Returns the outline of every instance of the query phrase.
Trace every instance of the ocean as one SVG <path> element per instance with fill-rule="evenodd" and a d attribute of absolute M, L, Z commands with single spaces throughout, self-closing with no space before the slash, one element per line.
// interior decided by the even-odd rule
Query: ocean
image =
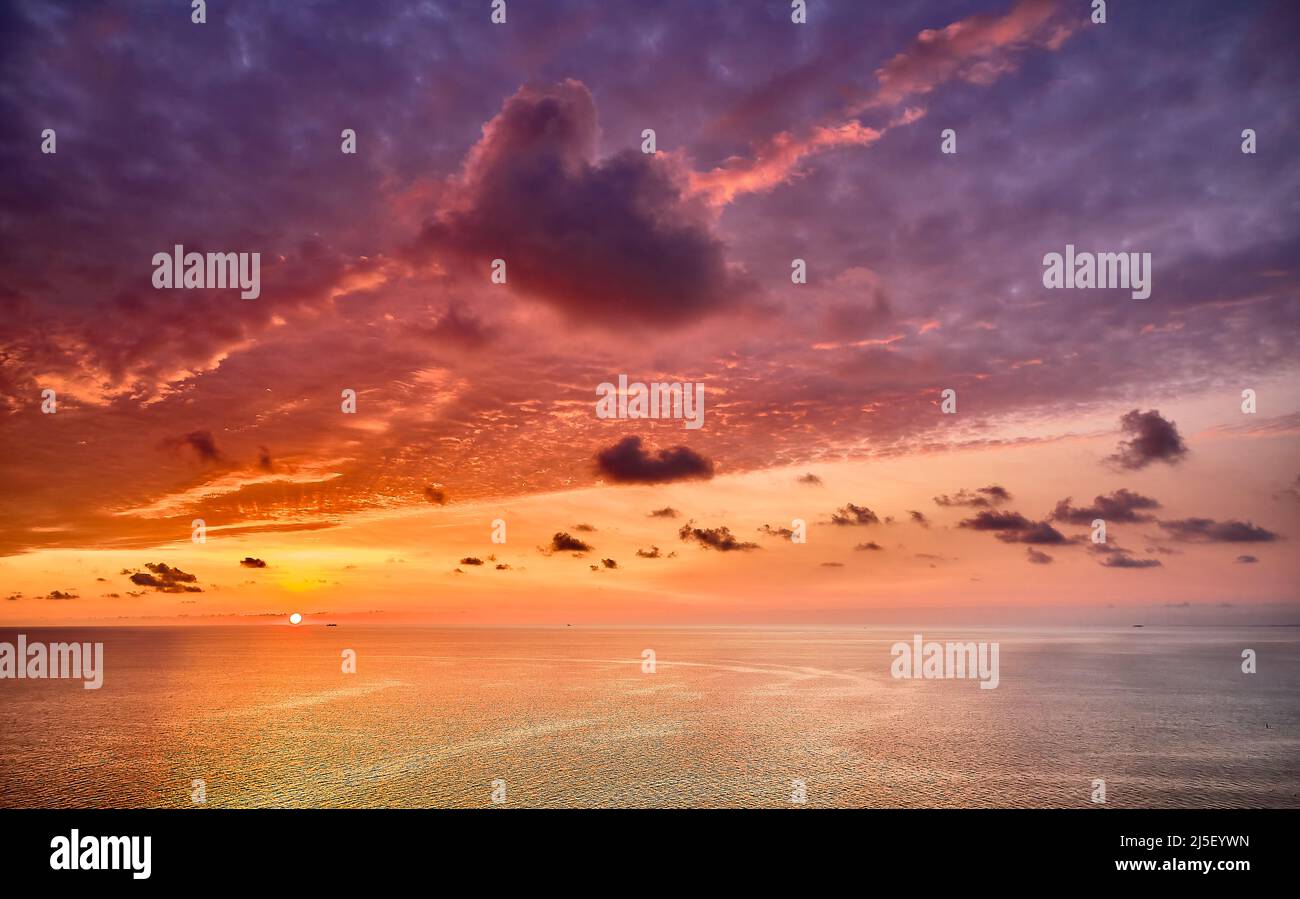
<path fill-rule="evenodd" d="M 78 680 L 0 680 L 0 807 L 1072 807 L 1300 807 L 1300 628 L 1240 627 L 919 629 L 926 641 L 994 641 L 1000 646 L 998 687 L 983 690 L 974 679 L 895 679 L 890 646 L 914 637 L 908 628 L 634 628 L 474 629 L 345 625 L 4 629 L 0 641 L 103 642 L 104 686 L 87 691 Z M 1242 650 L 1256 652 L 1257 674 L 1242 673 Z M 343 673 L 344 650 L 355 652 L 355 673 Z M 1105 804 L 1093 802 L 1104 780 Z"/>

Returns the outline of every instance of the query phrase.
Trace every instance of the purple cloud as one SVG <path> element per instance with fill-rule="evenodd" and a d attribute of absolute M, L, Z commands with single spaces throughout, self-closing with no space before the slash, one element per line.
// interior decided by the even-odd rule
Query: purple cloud
<path fill-rule="evenodd" d="M 1107 459 L 1118 467 L 1130 470 L 1138 470 L 1158 461 L 1175 464 L 1187 454 L 1188 450 L 1174 422 L 1163 418 L 1157 410 L 1143 412 L 1135 409 L 1123 415 L 1120 420 L 1121 431 L 1130 438 L 1120 442 L 1116 452 Z"/>
<path fill-rule="evenodd" d="M 714 471 L 713 462 L 684 445 L 652 452 L 645 450 L 640 436 L 627 436 L 612 446 L 598 452 L 596 456 L 597 469 L 603 476 L 617 483 L 663 483 L 671 481 L 712 478 Z"/>

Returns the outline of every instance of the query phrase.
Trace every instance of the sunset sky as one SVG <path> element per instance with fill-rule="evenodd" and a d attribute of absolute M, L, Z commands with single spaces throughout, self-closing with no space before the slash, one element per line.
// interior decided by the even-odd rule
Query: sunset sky
<path fill-rule="evenodd" d="M 1085 0 L 891 3 L 809 0 L 808 24 L 791 24 L 789 2 L 510 2 L 508 23 L 492 25 L 487 1 L 400 3 L 210 3 L 206 25 L 191 24 L 186 3 L 5 3 L 0 29 L 0 623 L 274 620 L 298 610 L 310 621 L 362 619 L 467 623 L 844 623 L 924 614 L 973 621 L 997 608 L 1025 621 L 1297 622 L 1300 520 L 1300 155 L 1298 12 L 1294 2 L 1111 3 L 1106 24 L 1092 24 Z M 628 379 L 705 383 L 705 425 L 597 418 L 597 385 Z M 261 252 L 261 296 L 230 290 L 154 290 L 150 258 L 180 243 L 191 252 Z M 1153 291 L 1044 289 L 1043 256 L 1066 248 L 1151 253 Z M 1088 539 L 1095 517 L 1107 520 L 1107 544 Z M 791 283 L 794 258 L 807 260 L 807 284 Z M 494 258 L 508 263 L 507 284 L 490 281 Z M 940 153 L 942 130 L 956 131 L 957 153 Z M 342 390 L 356 390 L 357 414 L 341 412 Z M 957 414 L 941 412 L 942 390 L 956 390 Z M 57 153 L 41 153 L 42 130 L 57 132 Z M 1241 152 L 1243 128 L 1257 132 L 1257 153 Z M 207 543 L 191 542 L 192 520 L 207 522 Z M 339 151 L 346 128 L 357 133 L 356 155 Z M 805 545 L 779 532 L 806 520 Z M 642 153 L 643 129 L 655 130 L 657 154 Z M 57 392 L 57 413 L 41 412 L 45 389 Z M 506 543 L 491 542 L 493 520 L 506 521 Z"/>

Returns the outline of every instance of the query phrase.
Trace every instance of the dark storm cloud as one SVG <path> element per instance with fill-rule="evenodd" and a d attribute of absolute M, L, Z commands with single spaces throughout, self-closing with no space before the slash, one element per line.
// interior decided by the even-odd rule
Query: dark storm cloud
<path fill-rule="evenodd" d="M 597 471 L 615 483 L 662 483 L 679 480 L 708 479 L 713 476 L 714 463 L 685 445 L 651 452 L 643 448 L 641 436 L 628 436 L 612 446 L 598 452 L 596 456 Z"/>
<path fill-rule="evenodd" d="M 1281 539 L 1281 535 L 1249 522 L 1234 520 L 1220 522 L 1212 519 L 1194 518 L 1159 522 L 1159 526 L 1166 531 L 1174 540 L 1192 543 L 1250 543 L 1273 542 Z"/>
<path fill-rule="evenodd" d="M 830 524 L 845 526 L 880 524 L 880 520 L 876 513 L 868 507 L 848 503 L 831 514 Z"/>
<path fill-rule="evenodd" d="M 1069 497 L 1058 502 L 1053 513 L 1054 520 L 1074 524 L 1087 525 L 1099 518 L 1111 522 L 1140 522 L 1153 520 L 1154 516 L 1142 511 L 1161 508 L 1157 500 L 1122 488 L 1107 495 L 1097 495 L 1090 506 L 1074 507 Z"/>
<path fill-rule="evenodd" d="M 731 304 L 744 284 L 727 265 L 722 244 L 711 232 L 705 212 L 684 199 L 685 176 L 674 159 L 627 150 L 602 160 L 595 159 L 598 134 L 595 104 L 586 86 L 573 79 L 549 86 L 525 86 L 507 100 L 468 155 L 444 208 L 423 229 L 420 244 L 434 258 L 451 256 L 458 265 L 485 279 L 489 260 L 504 259 L 510 289 L 542 301 L 583 322 L 683 324 Z"/>
<path fill-rule="evenodd" d="M 1121 416 L 1120 422 L 1121 430 L 1129 439 L 1121 441 L 1115 453 L 1107 459 L 1119 467 L 1131 470 L 1141 469 L 1154 462 L 1161 461 L 1172 464 L 1177 463 L 1187 454 L 1188 450 L 1173 421 L 1163 418 L 1157 410 L 1143 412 L 1135 409 Z"/>
<path fill-rule="evenodd" d="M 735 537 L 727 526 L 721 526 L 714 528 L 700 528 L 694 527 L 692 521 L 680 527 L 679 534 L 680 539 L 685 542 L 695 541 L 707 549 L 715 549 L 723 552 L 752 550 L 759 548 L 757 543 L 740 541 Z"/>

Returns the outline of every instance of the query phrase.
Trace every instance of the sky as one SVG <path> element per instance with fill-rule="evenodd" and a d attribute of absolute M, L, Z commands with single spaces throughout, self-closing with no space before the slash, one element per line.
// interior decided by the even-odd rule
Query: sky
<path fill-rule="evenodd" d="M 783 2 L 509 2 L 506 23 L 492 23 L 489 2 L 210 3 L 202 25 L 177 3 L 29 3 L 0 8 L 0 623 L 278 621 L 294 610 L 313 620 L 467 623 L 813 624 L 895 620 L 1258 622 L 1299 621 L 1300 469 L 1298 116 L 1300 12 L 1292 2 L 1110 3 L 1105 24 L 1080 0 L 862 3 L 809 0 L 806 24 Z M 619 379 L 704 384 L 704 424 L 598 416 L 598 388 Z M 185 251 L 260 253 L 261 291 L 155 289 L 153 255 Z M 1044 255 L 1081 251 L 1150 253 L 1152 292 L 1045 288 Z"/>

